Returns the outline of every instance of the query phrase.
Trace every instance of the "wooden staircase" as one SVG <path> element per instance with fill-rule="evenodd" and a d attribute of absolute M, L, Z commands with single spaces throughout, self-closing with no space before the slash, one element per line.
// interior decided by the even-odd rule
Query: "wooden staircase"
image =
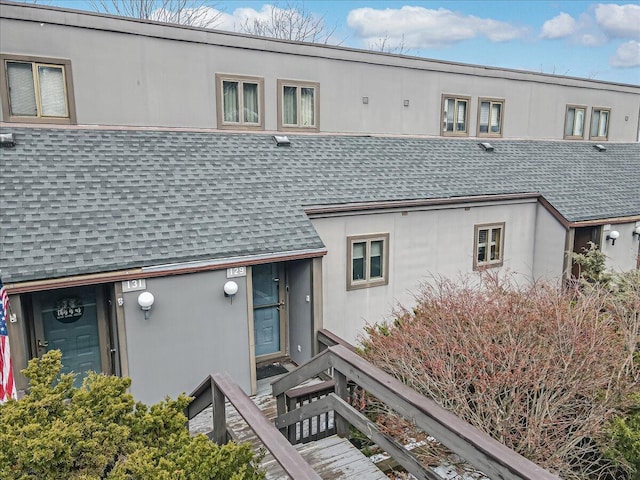
<path fill-rule="evenodd" d="M 339 437 L 335 433 L 308 443 L 301 443 L 294 445 L 295 449 L 309 466 L 323 479 L 328 480 L 358 479 L 363 480 L 389 480 L 386 476 L 366 457 L 345 438 Z M 235 442 L 250 442 L 256 451 L 268 449 L 257 436 L 254 431 L 233 406 L 230 402 L 225 402 L 225 408 L 227 423 L 227 429 L 230 436 Z M 262 394 L 250 398 L 268 420 L 274 425 L 277 414 L 276 399 L 271 394 Z M 209 434 L 212 428 L 213 418 L 212 407 L 207 407 L 189 422 L 190 432 Z M 266 470 L 266 480 L 287 479 L 291 478 L 284 470 L 272 454 L 267 451 L 261 466 Z M 281 440 L 286 441 L 283 436 Z"/>
<path fill-rule="evenodd" d="M 230 440 L 248 441 L 258 448 L 265 448 L 269 453 L 262 462 L 269 479 L 291 478 L 298 480 L 340 479 L 379 480 L 387 478 L 373 463 L 348 442 L 350 430 L 354 428 L 387 453 L 404 469 L 419 480 L 443 480 L 434 470 L 421 464 L 411 452 L 384 433 L 372 422 L 348 402 L 355 389 L 372 395 L 441 443 L 461 459 L 489 478 L 508 480 L 561 480 L 557 476 L 543 469 L 367 362 L 356 354 L 351 346 L 329 332 L 320 330 L 317 338 L 326 349 L 307 362 L 272 383 L 272 395 L 250 398 L 225 374 L 216 373 L 206 378 L 191 395 L 194 399 L 185 411 L 191 430 L 204 432 L 220 445 Z M 331 375 L 331 380 L 320 382 L 316 379 L 321 375 Z"/>

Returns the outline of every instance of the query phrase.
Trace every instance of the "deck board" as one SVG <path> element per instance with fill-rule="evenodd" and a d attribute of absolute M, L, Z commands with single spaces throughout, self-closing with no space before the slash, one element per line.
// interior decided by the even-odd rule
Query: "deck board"
<path fill-rule="evenodd" d="M 323 480 L 342 480 L 347 479 L 370 480 L 389 480 L 386 476 L 366 457 L 347 440 L 334 435 L 305 444 L 299 444 L 294 446 Z M 257 451 L 264 447 L 258 438 L 231 405 L 227 403 L 226 407 L 227 423 L 235 438 L 240 442 L 249 441 Z M 267 473 L 266 480 L 285 480 L 290 478 L 267 451 L 262 463 Z M 206 433 L 210 431 L 212 426 L 211 406 L 190 422 L 190 433 Z M 276 415 L 275 399 L 270 395 L 260 395 L 252 398 L 270 420 L 274 419 Z"/>

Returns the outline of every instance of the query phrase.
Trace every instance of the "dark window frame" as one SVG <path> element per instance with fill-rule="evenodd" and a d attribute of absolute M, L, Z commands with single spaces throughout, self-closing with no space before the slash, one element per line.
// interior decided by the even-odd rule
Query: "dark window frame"
<path fill-rule="evenodd" d="M 316 82 L 308 81 L 291 80 L 277 79 L 277 129 L 280 131 L 299 131 L 320 132 L 320 83 Z M 295 87 L 298 93 L 297 100 L 299 106 L 301 99 L 299 92 L 303 88 L 314 88 L 314 125 L 300 125 L 300 108 L 297 109 L 297 116 L 295 124 L 288 124 L 284 123 L 284 87 Z"/>
<path fill-rule="evenodd" d="M 0 54 L 0 100 L 2 107 L 4 122 L 34 123 L 47 124 L 77 124 L 72 69 L 70 60 L 66 59 L 8 54 Z M 68 116 L 64 117 L 42 116 L 39 111 L 37 116 L 13 115 L 11 111 L 9 91 L 9 84 L 7 62 L 27 63 L 46 66 L 49 65 L 63 68 L 64 83 L 67 105 L 67 112 Z M 34 87 L 36 90 L 36 98 L 38 96 L 37 83 Z"/>
<path fill-rule="evenodd" d="M 565 110 L 565 119 L 563 125 L 563 138 L 569 140 L 583 140 L 585 137 L 585 128 L 590 128 L 590 123 L 587 123 L 587 106 L 583 105 L 567 104 Z M 582 135 L 575 135 L 576 128 L 576 124 L 575 120 L 577 115 L 576 114 L 578 110 L 583 110 L 583 116 Z M 569 111 L 574 108 L 574 119 L 571 134 L 567 134 L 567 123 L 569 119 Z"/>
<path fill-rule="evenodd" d="M 389 233 L 379 233 L 375 234 L 357 235 L 347 237 L 347 270 L 346 274 L 347 286 L 347 290 L 351 290 L 374 287 L 388 284 L 389 280 Z M 354 244 L 365 243 L 364 265 L 365 269 L 364 278 L 360 280 L 353 280 L 353 252 Z M 370 277 L 371 257 L 371 242 L 382 241 L 382 253 L 383 257 L 381 263 L 382 275 L 378 277 Z"/>
<path fill-rule="evenodd" d="M 471 96 L 448 94 L 442 94 L 441 103 L 441 136 L 469 136 L 470 128 L 470 122 Z M 447 131 L 447 119 L 445 113 L 447 102 L 450 98 L 454 100 L 454 108 L 453 131 Z M 466 102 L 465 117 L 464 121 L 465 129 L 464 131 L 457 131 L 455 126 L 459 123 L 458 120 L 458 103 L 462 101 Z"/>
<path fill-rule="evenodd" d="M 491 268 L 501 267 L 504 263 L 505 226 L 505 222 L 493 222 L 495 223 L 478 224 L 474 226 L 474 240 L 473 244 L 474 248 L 473 255 L 473 270 L 483 270 Z M 498 249 L 499 257 L 500 258 L 491 260 L 492 259 L 479 260 L 479 251 L 481 244 L 479 241 L 479 235 L 482 230 L 487 230 L 487 241 L 485 247 L 485 254 L 487 258 L 491 243 L 491 232 L 494 230 L 500 230 L 500 237 Z"/>
<path fill-rule="evenodd" d="M 481 97 L 478 100 L 477 125 L 477 137 L 489 137 L 498 138 L 503 136 L 505 103 L 505 99 L 501 98 Z M 500 104 L 499 131 L 497 132 L 491 132 L 491 118 L 492 108 L 494 104 Z M 487 132 L 481 132 L 481 115 L 482 103 L 486 102 L 489 102 L 489 120 Z"/>
<path fill-rule="evenodd" d="M 215 77 L 216 87 L 216 110 L 217 128 L 222 129 L 247 130 L 264 130 L 264 77 L 220 73 L 216 73 Z M 243 119 L 243 99 L 241 95 L 239 96 L 240 104 L 239 102 L 238 122 L 230 122 L 224 120 L 224 111 L 223 82 L 237 82 L 239 85 L 239 92 L 243 83 L 252 84 L 257 84 L 258 96 L 258 122 L 245 122 Z"/>
<path fill-rule="evenodd" d="M 610 125 L 611 115 L 611 107 L 604 107 L 594 106 L 591 110 L 591 114 L 589 124 L 589 140 L 607 141 L 609 136 Z M 602 112 L 607 112 L 606 132 L 606 136 L 592 135 L 593 121 L 596 113 L 598 111 L 599 119 L 600 120 L 602 116 Z"/>

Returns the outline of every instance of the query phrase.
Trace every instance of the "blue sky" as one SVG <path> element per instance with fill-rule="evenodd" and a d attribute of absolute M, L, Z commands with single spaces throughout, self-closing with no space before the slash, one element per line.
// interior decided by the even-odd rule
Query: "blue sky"
<path fill-rule="evenodd" d="M 470 0 L 450 1 L 408 1 L 378 0 L 368 1 L 326 0 L 304 2 L 304 8 L 316 15 L 323 16 L 326 26 L 336 29 L 329 42 L 357 48 L 369 48 L 386 38 L 387 45 L 396 46 L 403 41 L 406 54 L 450 61 L 504 67 L 626 83 L 640 84 L 640 2 L 515 0 L 491 1 Z M 272 8 L 285 8 L 288 3 L 240 0 L 213 1 L 209 3 L 212 15 L 219 13 L 217 28 L 233 30 L 247 19 L 268 17 Z M 88 0 L 40 0 L 40 3 L 89 10 Z M 301 5 L 294 1 L 287 5 Z"/>

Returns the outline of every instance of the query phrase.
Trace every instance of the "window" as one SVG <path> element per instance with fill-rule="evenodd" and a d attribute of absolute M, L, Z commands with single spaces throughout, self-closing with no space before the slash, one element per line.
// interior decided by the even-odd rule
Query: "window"
<path fill-rule="evenodd" d="M 586 107 L 567 105 L 566 111 L 564 139 L 584 139 L 584 126 Z"/>
<path fill-rule="evenodd" d="M 505 223 L 497 224 L 475 225 L 474 270 L 501 266 L 503 262 L 504 232 Z"/>
<path fill-rule="evenodd" d="M 297 129 L 305 129 L 315 131 L 319 130 L 319 83 L 287 81 L 288 80 L 278 80 L 278 130 Z"/>
<path fill-rule="evenodd" d="M 606 108 L 597 107 L 593 107 L 592 111 L 591 120 L 590 139 L 601 140 L 608 140 L 608 129 L 610 113 L 610 109 Z"/>
<path fill-rule="evenodd" d="M 347 281 L 347 290 L 371 287 L 381 285 L 386 285 L 388 282 L 388 254 L 389 234 L 375 234 L 373 235 L 364 235 L 348 237 L 347 240 L 348 262 Z"/>
<path fill-rule="evenodd" d="M 443 95 L 442 128 L 442 135 L 468 135 L 468 119 L 469 115 L 468 108 L 470 100 L 470 97 L 463 97 Z"/>
<path fill-rule="evenodd" d="M 492 136 L 497 137 L 502 136 L 502 130 L 504 103 L 504 100 L 500 99 L 479 98 L 478 125 L 478 136 Z"/>
<path fill-rule="evenodd" d="M 263 115 L 263 78 L 257 77 L 237 76 L 216 74 L 217 128 L 252 129 L 260 130 L 264 128 Z"/>
<path fill-rule="evenodd" d="M 2 77 L 0 84 L 0 91 L 5 121 L 33 122 L 46 123 L 75 123 L 75 112 L 73 102 L 70 61 L 18 56 L 0 55 L 0 66 Z"/>

